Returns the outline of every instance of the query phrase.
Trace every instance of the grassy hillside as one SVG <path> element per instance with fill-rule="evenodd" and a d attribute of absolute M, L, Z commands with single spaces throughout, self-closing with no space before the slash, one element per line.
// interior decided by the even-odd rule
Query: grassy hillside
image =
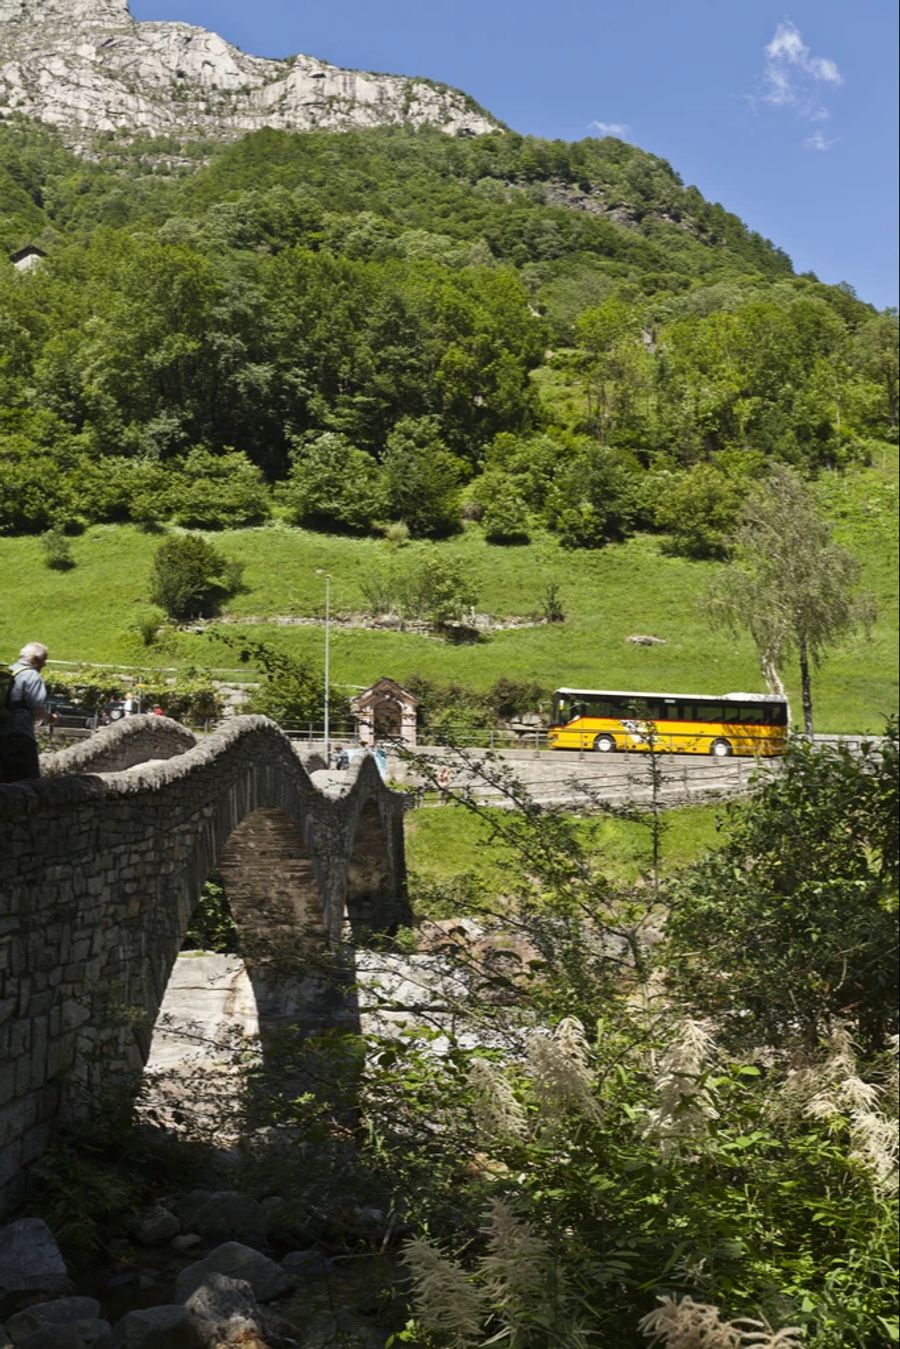
<path fill-rule="evenodd" d="M 549 534 L 524 546 L 487 545 L 480 527 L 471 524 L 461 537 L 429 546 L 470 565 L 479 581 L 480 609 L 497 617 L 536 613 L 548 581 L 559 584 L 567 622 L 501 631 L 473 645 L 455 646 L 431 636 L 343 627 L 339 619 L 364 609 L 363 582 L 397 555 L 384 540 L 346 538 L 277 525 L 214 535 L 223 553 L 246 562 L 245 591 L 230 602 L 225 615 L 252 621 L 236 630 L 318 663 L 322 654 L 322 626 L 280 626 L 274 616 L 322 617 L 324 605 L 323 569 L 332 575 L 332 674 L 336 683 L 363 686 L 386 674 L 402 680 L 415 673 L 484 690 L 502 676 L 536 680 L 549 689 L 561 685 L 706 691 L 759 690 L 762 686 L 752 644 L 716 630 L 704 614 L 700 596 L 718 564 L 666 556 L 663 537 L 642 535 L 599 550 L 566 550 Z M 0 649 L 12 656 L 26 638 L 44 640 L 59 660 L 185 667 L 235 666 L 235 653 L 210 636 L 180 631 L 161 649 L 145 647 L 134 625 L 149 608 L 148 575 L 160 537 L 129 526 L 100 525 L 72 540 L 73 570 L 48 571 L 38 538 L 0 538 L 0 575 L 4 577 Z M 830 653 L 814 681 L 817 726 L 822 732 L 877 731 L 897 705 L 897 568 L 893 540 L 897 464 L 892 463 L 825 480 L 838 538 L 862 560 L 864 585 L 875 597 L 878 614 L 871 632 L 846 639 Z M 643 647 L 626 641 L 637 633 L 660 637 L 665 644 Z M 796 670 L 788 669 L 789 691 L 797 697 Z"/>
<path fill-rule="evenodd" d="M 835 647 L 815 680 L 816 713 L 821 730 L 877 730 L 896 704 L 896 568 L 892 558 L 896 487 L 896 324 L 843 289 L 794 275 L 785 253 L 685 184 L 668 163 L 610 138 L 567 144 L 506 135 L 454 140 L 436 132 L 266 133 L 178 158 L 172 144 L 102 142 L 92 160 L 75 160 L 51 133 L 14 118 L 0 128 L 0 243 L 42 242 L 49 259 L 31 274 L 0 271 L 0 644 L 12 656 L 26 637 L 46 640 L 59 660 L 180 668 L 234 666 L 236 653 L 209 633 L 175 633 L 150 648 L 143 644 L 152 556 L 166 529 L 212 529 L 224 554 L 245 564 L 245 586 L 225 612 L 252 636 L 318 662 L 322 628 L 277 622 L 322 616 L 326 570 L 337 618 L 361 616 L 364 585 L 395 558 L 382 530 L 402 522 L 422 552 L 432 548 L 472 569 L 481 612 L 523 620 L 540 611 L 549 584 L 559 588 L 565 624 L 518 626 L 471 645 L 334 623 L 332 676 L 347 687 L 416 674 L 485 691 L 503 676 L 541 684 L 727 691 L 762 687 L 752 645 L 715 629 L 701 603 L 746 494 L 771 463 L 786 462 L 820 483 L 839 538 L 859 556 L 879 613 L 874 628 Z M 52 527 L 72 535 L 73 568 L 48 571 L 38 535 Z M 701 539 L 679 540 L 684 501 L 699 505 Z M 648 648 L 627 641 L 637 633 L 662 639 Z"/>

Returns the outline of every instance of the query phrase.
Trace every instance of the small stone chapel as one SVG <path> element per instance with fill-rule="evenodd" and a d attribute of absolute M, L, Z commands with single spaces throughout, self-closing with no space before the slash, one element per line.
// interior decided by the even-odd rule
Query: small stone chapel
<path fill-rule="evenodd" d="M 390 678 L 384 677 L 351 700 L 351 710 L 358 723 L 359 744 L 363 747 L 371 747 L 380 741 L 396 742 L 407 748 L 414 748 L 416 744 L 418 699 Z"/>

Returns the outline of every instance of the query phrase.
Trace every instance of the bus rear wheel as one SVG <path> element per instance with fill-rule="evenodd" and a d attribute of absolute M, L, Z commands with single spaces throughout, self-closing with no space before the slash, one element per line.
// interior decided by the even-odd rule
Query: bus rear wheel
<path fill-rule="evenodd" d="M 616 743 L 613 737 L 607 734 L 601 734 L 596 737 L 593 743 L 593 747 L 595 751 L 603 753 L 610 753 L 616 751 Z"/>
<path fill-rule="evenodd" d="M 733 753 L 733 748 L 729 741 L 722 739 L 717 739 L 711 745 L 710 752 L 713 757 L 720 758 L 732 757 Z"/>

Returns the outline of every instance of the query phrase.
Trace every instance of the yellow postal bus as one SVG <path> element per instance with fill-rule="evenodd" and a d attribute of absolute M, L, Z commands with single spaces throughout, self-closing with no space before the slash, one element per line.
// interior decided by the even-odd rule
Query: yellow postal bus
<path fill-rule="evenodd" d="M 552 722 L 548 731 L 548 744 L 551 749 L 590 750 L 605 753 L 627 750 L 707 754 L 717 757 L 736 755 L 776 755 L 784 753 L 788 712 L 786 700 L 769 695 L 734 693 L 721 696 L 575 689 L 563 688 L 554 692 Z"/>

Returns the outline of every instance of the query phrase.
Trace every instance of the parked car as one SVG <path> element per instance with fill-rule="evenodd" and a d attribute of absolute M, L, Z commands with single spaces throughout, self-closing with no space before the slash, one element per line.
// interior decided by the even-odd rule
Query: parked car
<path fill-rule="evenodd" d="M 97 724 L 97 718 L 96 714 L 67 700 L 59 699 L 51 699 L 50 706 L 52 711 L 59 718 L 55 724 L 60 727 L 93 729 Z"/>

